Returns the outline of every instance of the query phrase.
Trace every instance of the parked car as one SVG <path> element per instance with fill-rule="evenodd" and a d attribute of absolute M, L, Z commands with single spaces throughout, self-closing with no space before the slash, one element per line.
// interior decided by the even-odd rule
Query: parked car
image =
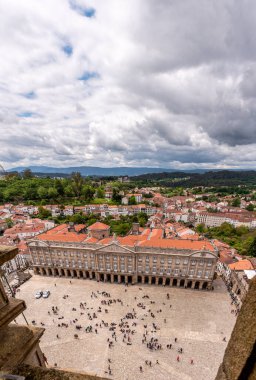
<path fill-rule="evenodd" d="M 50 292 L 51 291 L 47 290 L 43 292 L 43 298 L 48 298 L 50 294 Z"/>
<path fill-rule="evenodd" d="M 35 294 L 35 298 L 37 299 L 41 298 L 41 297 L 43 294 L 43 292 L 41 291 L 37 291 Z"/>

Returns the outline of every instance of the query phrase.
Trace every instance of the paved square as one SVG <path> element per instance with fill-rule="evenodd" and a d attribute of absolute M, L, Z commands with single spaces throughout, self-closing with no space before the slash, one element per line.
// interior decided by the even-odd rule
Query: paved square
<path fill-rule="evenodd" d="M 73 279 L 70 285 L 70 279 L 34 276 L 30 280 L 22 285 L 17 297 L 25 300 L 27 305 L 26 316 L 29 322 L 35 319 L 37 327 L 43 322 L 46 329 L 40 344 L 50 367 L 55 363 L 61 368 L 87 372 L 119 380 L 149 379 L 192 380 L 213 380 L 223 356 L 227 343 L 223 342 L 223 336 L 228 341 L 236 319 L 231 312 L 229 296 L 221 280 L 216 280 L 214 292 L 205 292 L 187 289 L 145 285 L 128 286 L 85 280 Z M 34 299 L 34 293 L 38 290 L 45 290 L 50 289 L 51 294 L 48 299 Z M 136 312 L 136 319 L 123 319 L 130 326 L 119 327 L 120 321 L 126 314 Z M 163 349 L 151 350 L 146 345 L 152 339 L 156 339 Z M 52 306 L 58 306 L 58 315 L 53 314 Z M 25 320 L 20 316 L 16 321 L 23 324 Z M 84 331 L 87 326 L 92 326 L 92 332 Z M 112 321 L 118 325 L 110 330 Z M 143 334 L 146 334 L 146 342 L 142 344 Z M 146 360 L 151 361 L 152 366 L 144 364 Z M 83 309 L 79 306 L 81 302 L 86 304 Z M 77 329 L 76 325 L 82 325 L 81 331 Z M 110 297 L 102 294 L 103 291 L 109 293 Z M 69 327 L 57 327 L 62 323 Z M 172 348 L 168 349 L 166 344 L 172 344 Z M 183 348 L 183 353 L 178 353 L 179 348 Z M 114 342 L 110 348 L 108 340 Z M 111 300 L 114 301 L 109 305 L 104 305 Z M 111 375 L 109 375 L 108 365 L 111 369 Z M 73 336 L 78 334 L 78 340 Z M 190 364 L 192 358 L 195 364 Z M 69 296 L 63 299 L 64 294 Z"/>

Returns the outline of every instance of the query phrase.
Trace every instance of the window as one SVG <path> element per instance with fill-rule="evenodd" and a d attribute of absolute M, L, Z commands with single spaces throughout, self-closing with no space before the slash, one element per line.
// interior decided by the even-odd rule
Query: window
<path fill-rule="evenodd" d="M 142 258 L 140 258 L 139 257 L 138 262 L 142 262 Z"/>
<path fill-rule="evenodd" d="M 116 261 L 117 261 L 117 256 L 113 256 L 113 260 Z"/>
<path fill-rule="evenodd" d="M 148 262 L 149 262 L 149 257 L 147 255 L 145 261 Z"/>
<path fill-rule="evenodd" d="M 187 273 L 187 269 L 183 269 L 182 272 L 182 276 L 185 276 Z"/>
<path fill-rule="evenodd" d="M 157 261 L 157 259 L 154 255 L 153 259 L 153 263 L 156 263 Z"/>
<path fill-rule="evenodd" d="M 188 259 L 184 259 L 183 264 L 186 265 L 188 264 Z"/>
<path fill-rule="evenodd" d="M 101 259 L 104 257 L 101 255 L 98 257 Z"/>
<path fill-rule="evenodd" d="M 194 261 L 193 259 L 191 262 L 191 266 L 192 264 L 194 266 L 196 263 L 195 259 Z"/>
<path fill-rule="evenodd" d="M 208 278 L 210 273 L 210 271 L 206 271 L 205 274 L 205 278 Z"/>
<path fill-rule="evenodd" d="M 142 266 L 140 264 L 138 267 L 138 272 L 140 272 L 141 274 L 142 270 Z"/>
<path fill-rule="evenodd" d="M 87 254 L 82 255 L 85 257 L 83 258 L 87 258 Z"/>
<path fill-rule="evenodd" d="M 194 274 L 194 269 L 191 269 L 189 272 L 189 276 L 193 276 Z"/>
<path fill-rule="evenodd" d="M 174 275 L 177 276 L 179 273 L 179 269 L 175 269 L 174 271 Z"/>
<path fill-rule="evenodd" d="M 197 277 L 201 277 L 202 275 L 202 271 L 200 270 L 198 271 L 197 272 Z"/>
<path fill-rule="evenodd" d="M 160 262 L 162 264 L 164 264 L 165 260 L 163 259 L 161 259 Z"/>
<path fill-rule="evenodd" d="M 129 262 L 132 262 L 132 258 L 130 256 L 128 259 Z"/>
<path fill-rule="evenodd" d="M 212 262 L 210 261 L 208 261 L 207 266 L 212 266 Z"/>
<path fill-rule="evenodd" d="M 199 264 L 201 267 L 204 263 L 203 259 L 202 261 L 201 259 Z"/>

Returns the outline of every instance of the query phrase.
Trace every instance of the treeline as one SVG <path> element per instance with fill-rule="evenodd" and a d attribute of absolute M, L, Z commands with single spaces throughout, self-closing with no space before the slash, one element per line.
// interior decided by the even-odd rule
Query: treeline
<path fill-rule="evenodd" d="M 228 244 L 232 247 L 236 249 L 240 254 L 245 255 L 256 257 L 256 230 L 250 230 L 244 226 L 235 227 L 225 221 L 221 226 L 217 227 L 211 227 L 206 228 L 203 224 L 199 224 L 196 228 L 197 232 L 201 234 L 210 239 L 217 239 L 223 242 Z"/>
<path fill-rule="evenodd" d="M 101 181 L 94 181 L 90 179 L 82 177 L 80 173 L 74 173 L 68 178 L 60 179 L 48 178 L 42 178 L 34 177 L 32 173 L 28 170 L 21 175 L 13 173 L 6 176 L 5 179 L 0 180 L 0 203 L 7 202 L 19 203 L 22 202 L 31 202 L 45 204 L 55 202 L 61 204 L 65 204 L 71 202 L 75 204 L 91 202 L 95 197 L 103 200 L 105 196 L 104 185 Z M 118 188 L 113 188 L 113 204 L 120 202 L 121 198 Z"/>
<path fill-rule="evenodd" d="M 138 182 L 143 182 L 156 185 L 170 187 L 174 187 L 179 186 L 188 188 L 200 186 L 208 187 L 215 186 L 236 186 L 241 185 L 256 186 L 256 171 L 253 170 L 249 171 L 233 171 L 223 170 L 221 171 L 210 171 L 202 174 L 196 173 L 184 173 L 180 172 L 172 173 L 166 173 L 168 172 L 160 173 L 148 174 L 132 177 L 133 181 Z"/>

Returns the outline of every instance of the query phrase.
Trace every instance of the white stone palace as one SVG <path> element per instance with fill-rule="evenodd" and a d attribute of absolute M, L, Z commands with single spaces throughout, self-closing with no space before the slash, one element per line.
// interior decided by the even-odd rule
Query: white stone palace
<path fill-rule="evenodd" d="M 87 228 L 83 225 L 71 225 L 63 224 L 33 238 L 28 242 L 33 265 L 34 273 L 40 275 L 69 277 L 71 278 L 94 279 L 98 281 L 105 281 L 132 284 L 139 283 L 211 290 L 218 258 L 218 249 L 208 240 L 168 239 L 162 228 L 141 228 L 135 223 L 129 235 L 122 237 L 110 236 L 110 227 L 105 224 L 98 222 Z"/>

